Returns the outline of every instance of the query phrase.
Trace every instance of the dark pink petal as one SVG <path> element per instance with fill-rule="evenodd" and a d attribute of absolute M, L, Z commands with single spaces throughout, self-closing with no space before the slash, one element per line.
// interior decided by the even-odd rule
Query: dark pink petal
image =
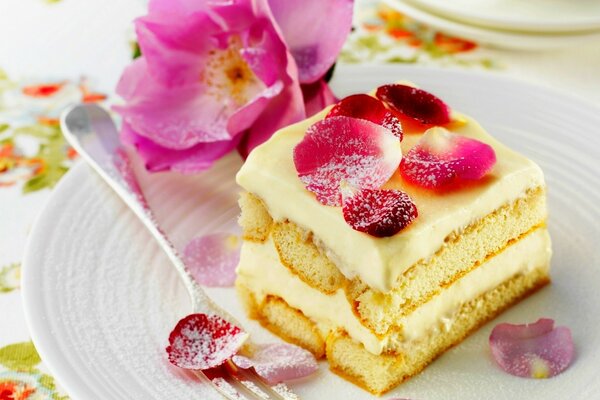
<path fill-rule="evenodd" d="M 402 127 L 398 118 L 391 112 L 387 109 L 381 101 L 371 96 L 364 94 L 355 94 L 347 97 L 343 99 L 332 108 L 326 117 L 341 116 L 345 116 L 364 119 L 385 127 L 402 140 Z"/>
<path fill-rule="evenodd" d="M 286 0 L 268 0 L 277 23 L 283 34 L 284 39 L 296 61 L 299 69 L 300 83 L 312 83 L 321 78 L 334 63 L 351 29 L 353 10 L 353 0 L 332 0 L 328 1 L 316 0 L 291 1 Z"/>
<path fill-rule="evenodd" d="M 239 355 L 233 356 L 233 362 L 239 367 L 243 369 L 254 368 L 256 372 L 270 384 L 274 384 L 307 376 L 317 371 L 318 365 L 314 356 L 308 351 L 298 346 L 286 343 L 276 344 L 262 345 L 258 347 L 251 358 Z"/>
<path fill-rule="evenodd" d="M 193 238 L 186 246 L 184 250 L 184 255 L 186 264 L 196 281 L 203 285 L 211 287 L 220 286 L 232 286 L 236 278 L 236 268 L 239 262 L 241 241 L 238 236 L 226 233 L 217 233 L 209 235 Z"/>
<path fill-rule="evenodd" d="M 252 150 L 270 138 L 276 131 L 289 125 L 300 121 L 305 118 L 305 112 L 301 90 L 298 85 L 293 85 L 285 88 L 282 93 L 272 100 L 265 111 L 259 117 L 250 129 L 245 132 L 238 146 L 238 150 L 241 156 L 245 159 Z"/>
<path fill-rule="evenodd" d="M 203 370 L 220 366 L 238 352 L 248 335 L 238 327 L 216 315 L 196 314 L 191 314 L 180 320 L 169 336 L 169 345 L 166 349 L 169 361 L 173 364 L 184 369 Z"/>
<path fill-rule="evenodd" d="M 489 339 L 490 347 L 495 360 L 504 371 L 516 376 L 534 378 L 545 378 L 554 376 L 562 372 L 571 364 L 574 357 L 574 346 L 570 329 L 566 327 L 554 327 L 554 320 L 543 318 L 532 324 L 517 325 L 505 323 L 499 324 L 493 329 Z"/>
<path fill-rule="evenodd" d="M 310 84 L 301 84 L 307 118 L 319 112 L 328 106 L 338 101 L 334 94 L 325 80 L 322 79 L 318 81 Z"/>
<path fill-rule="evenodd" d="M 304 138 L 294 149 L 294 163 L 300 179 L 308 190 L 316 194 L 318 200 L 323 204 L 333 206 L 341 205 L 340 184 L 344 182 L 357 188 L 378 188 L 388 181 L 398 167 L 402 156 L 399 140 L 388 129 L 365 120 L 342 116 L 336 116 L 316 122 L 308 129 Z"/>
<path fill-rule="evenodd" d="M 403 158 L 400 168 L 401 175 L 406 180 L 414 184 L 425 188 L 434 189 L 443 188 L 455 183 L 478 180 L 484 177 L 492 169 L 496 162 L 495 152 L 491 146 L 479 141 L 452 133 L 441 127 L 436 127 L 428 130 L 412 149 Z"/>
<path fill-rule="evenodd" d="M 406 85 L 396 84 L 383 85 L 377 89 L 376 96 L 390 106 L 394 110 L 425 124 L 442 125 L 451 122 L 451 111 L 448 105 L 437 97 L 430 93 L 420 89 Z"/>
<path fill-rule="evenodd" d="M 385 237 L 392 236 L 408 226 L 418 215 L 417 209 L 411 198 L 404 192 L 397 190 L 381 190 L 364 189 L 360 190 L 344 190 L 343 209 L 344 220 L 354 229 L 376 237 Z"/>
<path fill-rule="evenodd" d="M 121 131 L 121 138 L 124 143 L 134 146 L 145 164 L 146 169 L 152 172 L 156 172 L 170 170 L 179 172 L 185 174 L 189 174 L 205 170 L 211 167 L 215 161 L 235 148 L 242 135 L 228 141 L 223 141 L 200 143 L 188 149 L 180 150 L 175 150 L 163 147 L 140 135 L 133 131 L 127 123 L 123 123 Z"/>

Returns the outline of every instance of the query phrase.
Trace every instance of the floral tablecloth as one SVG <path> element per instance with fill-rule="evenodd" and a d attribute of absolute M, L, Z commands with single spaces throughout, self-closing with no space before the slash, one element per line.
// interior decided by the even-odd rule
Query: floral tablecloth
<path fill-rule="evenodd" d="M 81 2 L 74 0 L 4 0 L 0 8 L 0 400 L 49 399 L 65 399 L 67 395 L 49 373 L 30 340 L 20 294 L 20 263 L 25 251 L 28 233 L 55 185 L 77 158 L 77 154 L 64 143 L 57 118 L 65 105 L 75 101 L 107 102 L 121 70 L 133 55 L 131 19 L 144 12 L 144 2 L 115 0 Z M 557 51 L 539 52 L 510 51 L 484 48 L 471 41 L 442 34 L 418 23 L 375 1 L 358 1 L 356 11 L 355 28 L 340 57 L 339 63 L 398 63 L 467 69 L 507 75 L 563 90 L 600 104 L 600 44 Z"/>

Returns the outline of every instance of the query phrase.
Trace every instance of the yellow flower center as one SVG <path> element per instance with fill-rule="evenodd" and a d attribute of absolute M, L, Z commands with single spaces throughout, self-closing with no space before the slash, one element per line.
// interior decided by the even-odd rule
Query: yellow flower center
<path fill-rule="evenodd" d="M 249 102 L 256 94 L 264 89 L 263 81 L 259 80 L 241 55 L 242 42 L 239 36 L 230 36 L 227 49 L 209 51 L 208 60 L 206 66 L 200 77 L 200 81 L 206 85 L 209 94 L 213 96 L 219 101 L 223 102 L 226 107 L 230 107 L 237 108 Z"/>

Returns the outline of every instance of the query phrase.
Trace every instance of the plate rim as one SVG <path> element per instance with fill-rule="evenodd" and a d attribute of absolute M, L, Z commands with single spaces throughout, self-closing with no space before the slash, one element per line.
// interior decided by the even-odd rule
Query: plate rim
<path fill-rule="evenodd" d="M 45 317 L 43 302 L 41 296 L 35 294 L 41 292 L 36 285 L 39 281 L 35 273 L 43 263 L 37 263 L 39 257 L 34 249 L 44 246 L 44 239 L 48 231 L 44 228 L 51 223 L 52 217 L 57 215 L 52 213 L 57 207 L 61 197 L 66 195 L 65 188 L 74 184 L 80 175 L 84 174 L 86 170 L 95 173 L 80 159 L 58 183 L 44 206 L 37 216 L 29 235 L 22 264 L 21 290 L 25 317 L 31 338 L 44 363 L 51 373 L 72 398 L 85 398 L 96 397 L 96 393 L 89 394 L 85 391 L 88 386 L 77 380 L 66 375 L 68 366 L 63 369 L 61 365 L 68 361 L 65 355 L 60 353 L 56 347 L 52 346 L 53 342 L 58 342 L 49 329 L 48 321 Z M 375 69 L 385 70 L 385 73 L 398 75 L 414 73 L 433 74 L 445 74 L 471 78 L 475 75 L 483 81 L 500 81 L 520 86 L 527 91 L 531 90 L 541 92 L 554 97 L 559 96 L 566 101 L 578 103 L 579 106 L 588 108 L 592 112 L 600 113 L 600 105 L 586 100 L 579 96 L 553 88 L 529 82 L 509 76 L 496 74 L 484 71 L 468 71 L 426 66 L 403 66 L 384 64 L 362 64 L 360 65 L 343 65 L 343 74 L 350 76 Z M 335 77 L 340 75 L 339 70 Z"/>

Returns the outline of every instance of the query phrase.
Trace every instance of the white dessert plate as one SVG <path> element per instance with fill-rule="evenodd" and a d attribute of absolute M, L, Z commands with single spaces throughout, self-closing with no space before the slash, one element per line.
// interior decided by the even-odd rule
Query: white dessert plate
<path fill-rule="evenodd" d="M 584 44 L 598 43 L 600 39 L 600 30 L 565 34 L 537 34 L 521 32 L 489 29 L 480 26 L 472 25 L 445 18 L 404 0 L 382 0 L 391 7 L 416 20 L 440 31 L 491 46 L 504 49 L 527 50 L 536 51 L 567 48 Z"/>
<path fill-rule="evenodd" d="M 541 399 L 590 398 L 600 391 L 597 361 L 600 357 L 600 249 L 598 245 L 600 213 L 600 109 L 569 96 L 492 75 L 398 66 L 339 67 L 333 85 L 338 96 L 367 91 L 381 84 L 407 78 L 442 97 L 453 107 L 477 118 L 494 136 L 538 162 L 545 172 L 549 189 L 550 227 L 555 253 L 552 264 L 552 284 L 509 310 L 432 363 L 428 368 L 383 398 L 400 397 L 425 400 L 448 399 L 519 398 Z M 167 363 L 164 350 L 171 327 L 190 310 L 186 292 L 163 254 L 136 218 L 88 166 L 80 162 L 60 183 L 32 231 L 24 263 L 23 292 L 26 314 L 33 340 L 48 367 L 74 399 L 219 399 L 218 395 L 190 376 Z M 233 175 L 242 163 L 233 155 L 219 162 L 211 171 L 189 178 L 170 174 L 149 175 L 138 170 L 142 185 L 159 220 L 178 248 L 183 247 L 193 235 L 236 229 L 237 191 Z M 500 370 L 491 357 L 487 342 L 492 327 L 503 320 L 515 323 L 533 322 L 543 315 L 571 328 L 578 352 L 574 364 L 560 376 L 545 380 L 532 380 L 513 377 Z M 305 399 L 372 399 L 371 395 L 329 372 L 325 361 L 316 375 L 291 385 Z M 277 340 L 253 321 L 247 320 L 232 288 L 208 290 L 215 300 L 232 312 L 259 341 Z"/>
<path fill-rule="evenodd" d="M 594 0 L 500 0 L 404 0 L 448 18 L 480 26 L 501 29 L 540 33 L 560 32 L 564 33 L 600 29 L 600 2 Z"/>

